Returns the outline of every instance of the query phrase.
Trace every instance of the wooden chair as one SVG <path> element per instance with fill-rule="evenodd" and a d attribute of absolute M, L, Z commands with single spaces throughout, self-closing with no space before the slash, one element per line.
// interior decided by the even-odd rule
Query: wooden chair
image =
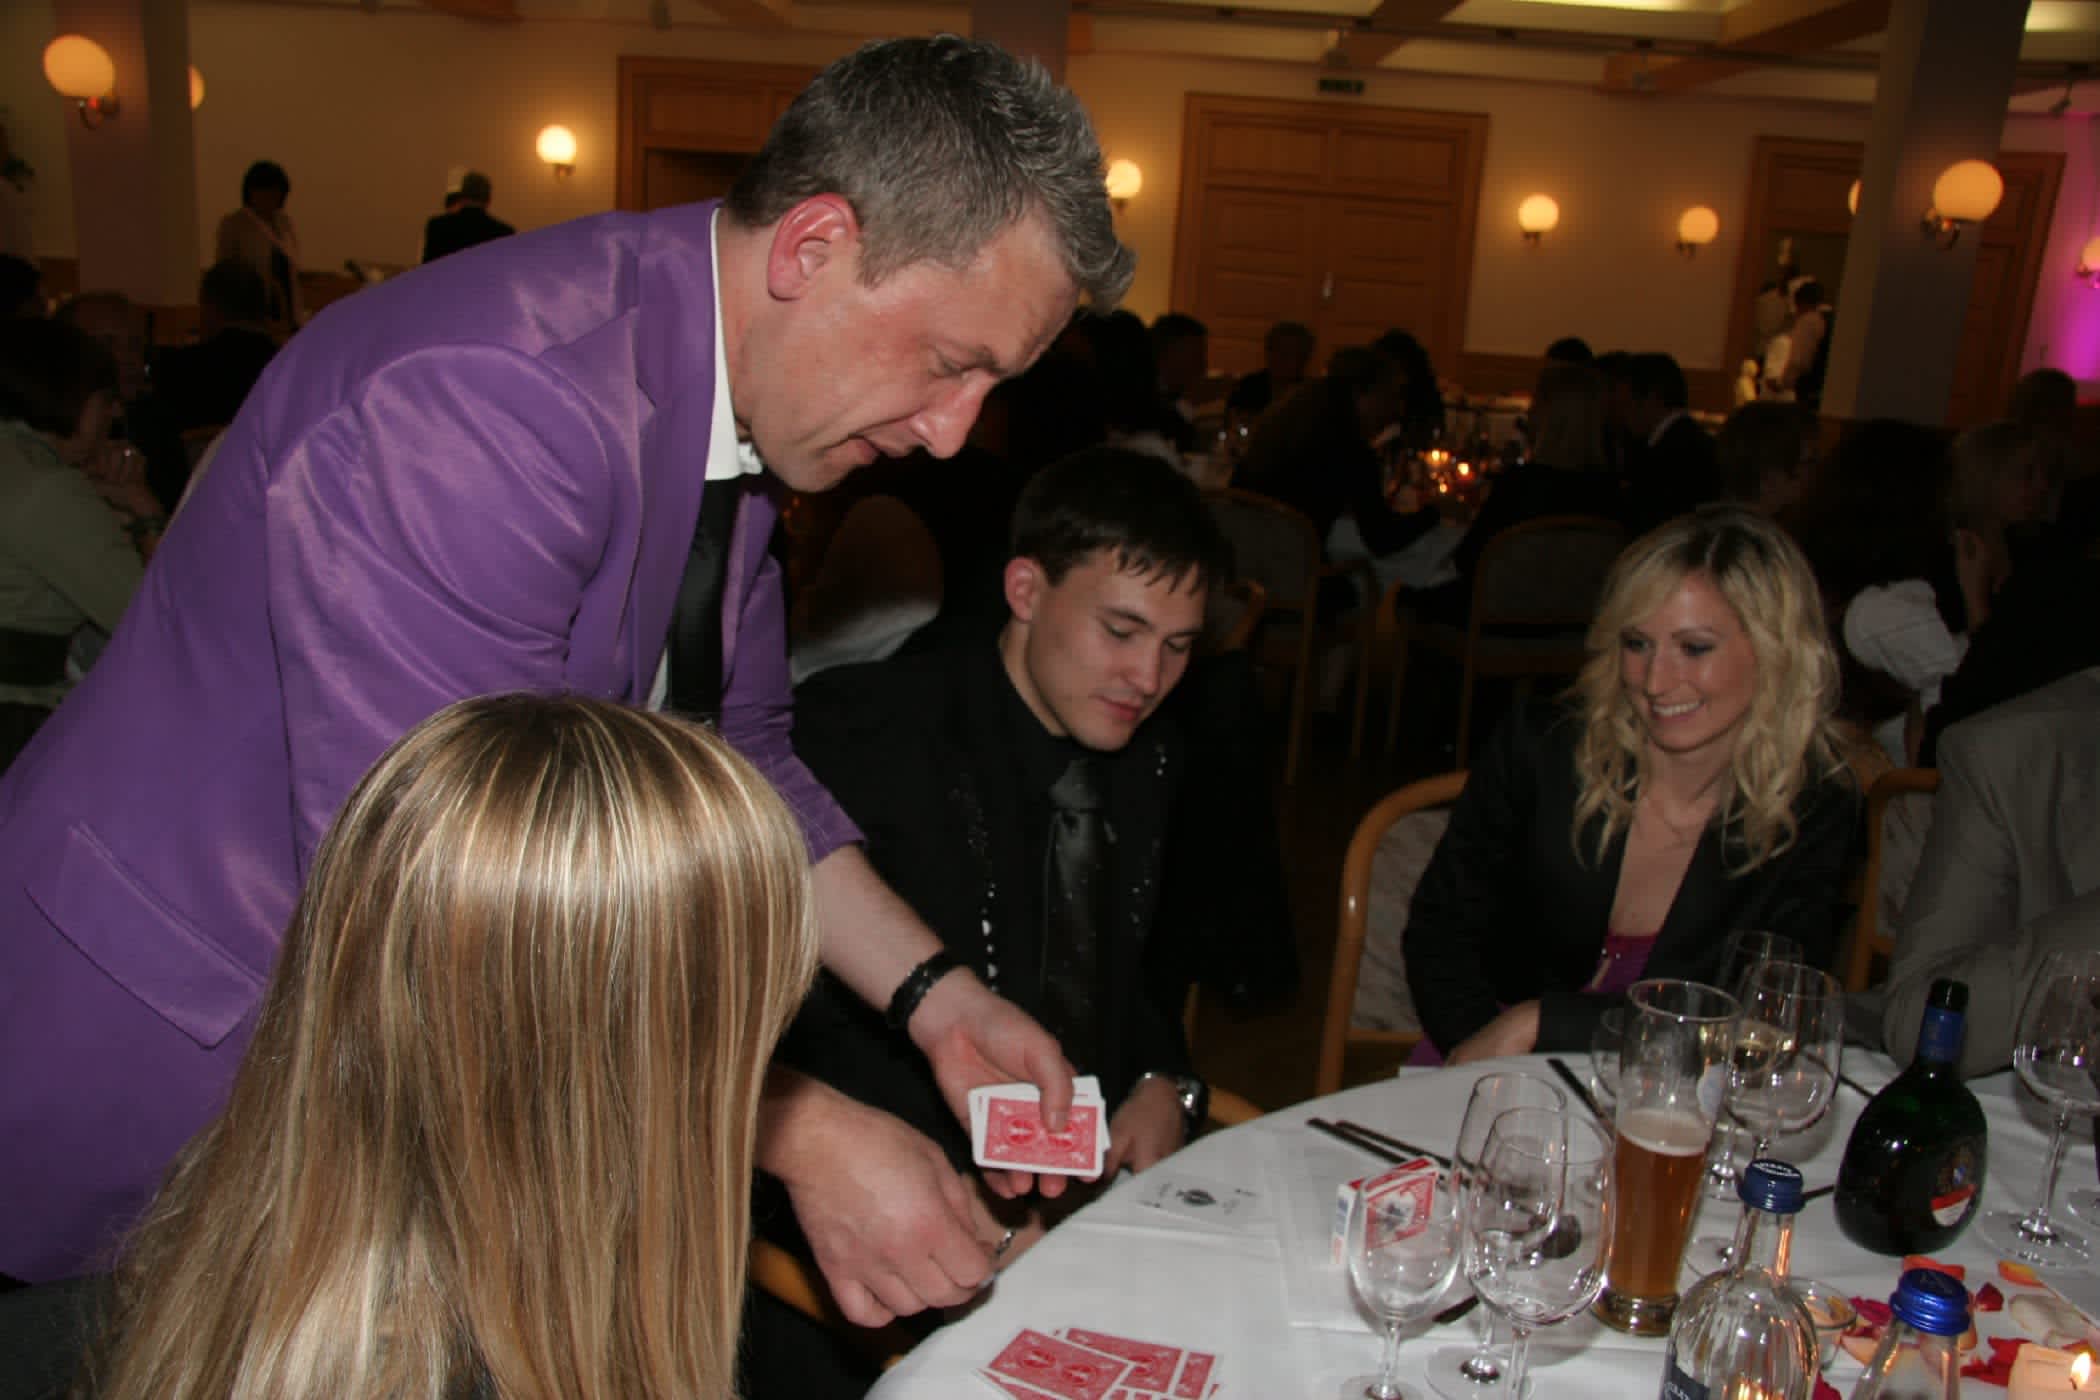
<path fill-rule="evenodd" d="M 1867 853 L 1863 868 L 1851 947 L 1844 979 L 1847 993 L 1861 992 L 1871 985 L 1875 959 L 1887 959 L 1893 953 L 1894 938 L 1880 928 L 1880 894 L 1888 813 L 1891 804 L 1909 795 L 1937 793 L 1940 779 L 1936 769 L 1904 768 L 1883 772 L 1866 790 Z"/>
<path fill-rule="evenodd" d="M 1365 598 L 1376 589 L 1368 567 L 1360 563 L 1344 567 L 1325 564 L 1319 538 L 1311 521 L 1294 508 L 1253 492 L 1227 487 L 1206 494 L 1214 516 L 1233 548 L 1239 575 L 1260 584 L 1266 596 L 1266 613 L 1290 619 L 1290 631 L 1266 635 L 1255 660 L 1279 665 L 1292 675 L 1285 759 L 1285 783 L 1294 782 L 1314 683 L 1314 661 L 1319 643 L 1346 637 L 1358 647 L 1360 669 L 1369 662 L 1374 613 L 1364 606 L 1325 629 L 1317 621 L 1317 599 L 1321 580 L 1330 575 L 1360 575 Z"/>
<path fill-rule="evenodd" d="M 1261 583 L 1251 578 L 1238 578 L 1213 589 L 1204 623 L 1203 649 L 1212 653 L 1223 653 L 1241 650 L 1249 645 L 1266 611 L 1267 591 Z"/>
<path fill-rule="evenodd" d="M 1572 676 L 1586 659 L 1585 638 L 1611 565 L 1626 542 L 1623 526 L 1598 516 L 1554 516 L 1524 522 L 1497 535 L 1486 545 L 1476 566 L 1470 607 L 1463 627 L 1415 619 L 1399 584 L 1388 590 L 1379 607 L 1393 634 L 1393 670 L 1385 746 L 1390 754 L 1397 737 L 1401 698 L 1410 647 L 1422 646 L 1459 660 L 1462 668 L 1455 763 L 1463 767 L 1468 756 L 1475 685 L 1480 676 L 1516 679 L 1521 690 L 1538 676 Z M 1360 693 L 1357 729 L 1360 736 L 1368 686 Z"/>
<path fill-rule="evenodd" d="M 1388 849 L 1387 839 L 1401 819 L 1449 805 L 1459 797 L 1468 774 L 1457 771 L 1413 782 L 1384 798 L 1358 823 L 1342 868 L 1339 925 L 1314 1090 L 1316 1096 L 1334 1092 L 1342 1086 L 1345 1056 L 1350 1046 L 1377 1046 L 1404 1053 L 1421 1040 L 1421 1032 L 1357 1026 L 1361 967 L 1373 914 L 1373 884 L 1382 858 L 1401 854 Z M 1420 850 L 1420 863 L 1399 880 L 1388 880 L 1381 893 L 1403 901 L 1410 897 L 1429 856 Z M 1396 946 L 1401 927 L 1391 929 Z"/>

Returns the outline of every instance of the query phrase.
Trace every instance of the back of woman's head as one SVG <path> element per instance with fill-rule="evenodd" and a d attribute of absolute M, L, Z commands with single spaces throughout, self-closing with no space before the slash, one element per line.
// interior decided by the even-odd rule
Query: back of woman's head
<path fill-rule="evenodd" d="M 1605 414 L 1605 376 L 1587 364 L 1549 362 L 1540 371 L 1529 412 L 1531 458 L 1539 463 L 1564 469 L 1595 470 L 1608 465 L 1604 442 Z"/>
<path fill-rule="evenodd" d="M 1950 536 L 1946 513 L 1947 455 L 1943 435 L 1934 429 L 1898 420 L 1880 418 L 1855 425 L 1841 439 L 1801 504 L 1801 541 L 1822 586 L 1835 604 L 1849 601 L 1862 587 L 1928 575 Z"/>
<path fill-rule="evenodd" d="M 1735 505 L 1712 505 L 1673 519 L 1631 543 L 1614 563 L 1586 642 L 1589 655 L 1575 687 L 1585 726 L 1576 761 L 1584 789 L 1578 803 L 1577 832 L 1596 816 L 1604 819 L 1602 846 L 1631 821 L 1633 799 L 1645 770 L 1648 746 L 1637 698 L 1623 680 L 1622 648 L 1627 634 L 1648 620 L 1692 577 L 1707 582 L 1730 608 L 1749 642 L 1755 665 L 1751 701 L 1734 741 L 1719 815 L 1737 832 L 1737 867 L 1751 868 L 1786 849 L 1795 835 L 1794 801 L 1808 784 L 1840 767 L 1832 718 L 1838 696 L 1838 667 L 1814 578 L 1804 555 L 1784 529 L 1759 513 Z"/>
<path fill-rule="evenodd" d="M 451 1395 L 484 1371 L 504 1396 L 726 1395 L 732 1387 L 756 1101 L 766 1058 L 815 969 L 805 845 L 785 806 L 751 767 L 700 728 L 587 699 L 505 696 L 454 704 L 399 740 L 352 793 L 316 857 L 226 1112 L 187 1151 L 133 1247 L 102 1395 Z"/>
<path fill-rule="evenodd" d="M 2001 540 L 2006 527 L 2027 524 L 2039 518 L 2047 498 L 2050 457 L 2043 437 L 2036 431 L 2011 421 L 1982 425 L 1959 434 L 1950 446 L 1947 497 L 1947 522 L 1952 527 L 1969 530 L 1990 539 Z"/>

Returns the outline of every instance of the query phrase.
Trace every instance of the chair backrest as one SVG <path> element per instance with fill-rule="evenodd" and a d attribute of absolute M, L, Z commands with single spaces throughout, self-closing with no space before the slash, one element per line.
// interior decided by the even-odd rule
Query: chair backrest
<path fill-rule="evenodd" d="M 1874 780 L 1866 793 L 1867 850 L 1850 954 L 1843 983 L 1848 993 L 1863 991 L 1871 984 L 1875 957 L 1887 958 L 1894 950 L 1894 939 L 1882 922 L 1881 889 L 1890 854 L 1890 817 L 1897 804 L 1909 804 L 1915 796 L 1936 794 L 1940 781 L 1937 769 L 1899 768 L 1886 771 Z"/>
<path fill-rule="evenodd" d="M 1212 588 L 1204 620 L 1203 643 L 1205 650 L 1215 653 L 1231 652 L 1245 648 L 1261 620 L 1267 604 L 1267 591 L 1259 581 L 1251 578 L 1237 578 Z"/>
<path fill-rule="evenodd" d="M 1314 1092 L 1327 1095 L 1341 1087 L 1346 1051 L 1351 1044 L 1374 1044 L 1405 1050 L 1421 1039 L 1420 1028 L 1407 1025 L 1413 1017 L 1399 948 L 1414 890 L 1442 834 L 1449 815 L 1439 810 L 1454 802 L 1463 790 L 1468 774 L 1460 770 L 1414 782 L 1385 797 L 1359 822 L 1345 857 L 1341 880 L 1339 927 Z"/>
<path fill-rule="evenodd" d="M 1494 536 L 1483 549 L 1476 568 L 1471 618 L 1476 627 L 1519 626 L 1586 627 L 1596 610 L 1609 569 L 1627 541 L 1624 526 L 1603 517 L 1564 515 L 1526 521 Z"/>
<path fill-rule="evenodd" d="M 1248 490 L 1227 487 L 1205 493 L 1213 516 L 1234 551 L 1237 576 L 1262 584 L 1270 608 L 1301 610 L 1315 594 L 1322 558 L 1320 541 L 1311 520 L 1292 507 Z"/>

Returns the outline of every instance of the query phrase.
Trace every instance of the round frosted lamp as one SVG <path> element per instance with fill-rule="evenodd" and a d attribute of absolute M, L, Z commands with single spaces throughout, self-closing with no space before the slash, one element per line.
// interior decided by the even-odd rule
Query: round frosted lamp
<path fill-rule="evenodd" d="M 1544 194 L 1535 194 L 1528 197 L 1520 204 L 1517 216 L 1520 229 L 1525 235 L 1536 236 L 1552 230 L 1557 226 L 1560 215 L 1559 207 L 1554 199 Z"/>
<path fill-rule="evenodd" d="M 1717 236 L 1719 228 L 1718 216 L 1711 208 L 1704 206 L 1695 206 L 1683 212 L 1678 225 L 1678 239 L 1683 244 L 1696 247 L 1711 243 Z"/>
<path fill-rule="evenodd" d="M 1998 171 L 1987 161 L 1970 159 L 1949 166 L 1936 180 L 1933 190 L 1933 207 L 1942 218 L 1978 223 L 1988 219 L 1998 206 L 2003 196 L 2004 182 Z"/>
<path fill-rule="evenodd" d="M 537 134 L 536 151 L 539 158 L 550 166 L 572 166 L 575 162 L 578 150 L 577 140 L 569 128 L 558 124 L 545 127 Z"/>
<path fill-rule="evenodd" d="M 1847 196 L 1847 204 L 1848 210 L 1852 215 L 1856 216 L 1858 210 L 1862 184 L 1861 180 L 1855 179 L 1850 185 Z"/>
<path fill-rule="evenodd" d="M 90 39 L 76 35 L 64 35 L 52 41 L 43 52 L 43 68 L 48 81 L 64 97 L 82 101 L 92 101 L 108 95 L 114 87 L 115 72 L 113 62 L 102 46 Z"/>
<path fill-rule="evenodd" d="M 1106 173 L 1106 192 L 1111 199 L 1127 200 L 1136 196 L 1141 190 L 1143 182 L 1142 171 L 1136 163 L 1128 159 L 1117 159 L 1108 166 Z"/>
<path fill-rule="evenodd" d="M 199 108 L 204 100 L 206 91 L 205 81 L 198 69 L 193 65 L 188 68 L 189 90 L 189 104 L 192 110 Z"/>

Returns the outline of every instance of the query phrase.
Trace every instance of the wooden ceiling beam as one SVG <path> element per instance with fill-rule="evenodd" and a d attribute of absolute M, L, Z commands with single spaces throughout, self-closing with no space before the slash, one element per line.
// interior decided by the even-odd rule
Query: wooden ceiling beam
<path fill-rule="evenodd" d="M 1615 55 L 1607 59 L 1602 86 L 1609 91 L 1656 95 L 1685 92 L 1758 67 L 1770 61 L 1812 54 L 1886 30 L 1890 0 L 1752 0 L 1723 16 L 1720 39 L 1709 52 L 1683 57 L 1656 57 L 1639 53 Z"/>
<path fill-rule="evenodd" d="M 1348 68 L 1375 68 L 1385 58 L 1408 41 L 1409 32 L 1438 24 L 1461 4 L 1464 0 L 1382 0 L 1355 28 L 1344 33 L 1337 50 Z"/>

